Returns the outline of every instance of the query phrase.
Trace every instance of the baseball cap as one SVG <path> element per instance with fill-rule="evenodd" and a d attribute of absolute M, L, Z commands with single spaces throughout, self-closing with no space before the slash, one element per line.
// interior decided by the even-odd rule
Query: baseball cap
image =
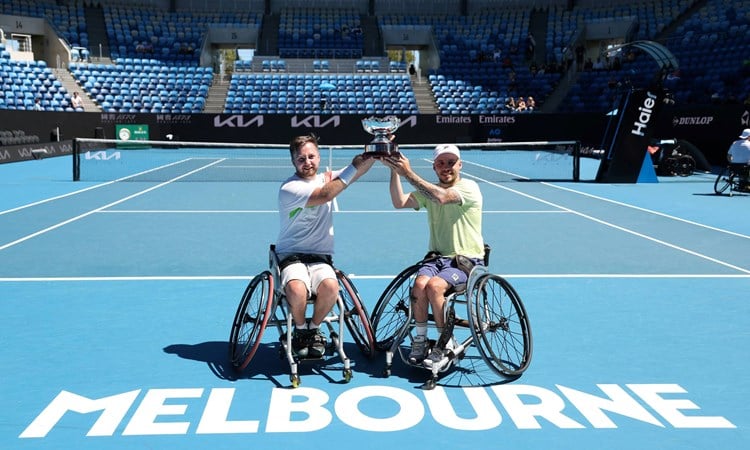
<path fill-rule="evenodd" d="M 457 146 L 450 144 L 442 144 L 435 147 L 433 154 L 433 161 L 437 159 L 440 155 L 447 154 L 451 154 L 455 156 L 460 159 L 460 152 Z"/>
<path fill-rule="evenodd" d="M 741 139 L 745 139 L 750 138 L 750 128 L 748 128 L 743 130 L 741 135 L 739 136 Z"/>

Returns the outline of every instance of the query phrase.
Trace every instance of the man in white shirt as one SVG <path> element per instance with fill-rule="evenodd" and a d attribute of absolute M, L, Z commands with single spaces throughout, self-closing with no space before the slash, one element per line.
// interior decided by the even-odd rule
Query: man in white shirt
<path fill-rule="evenodd" d="M 332 265 L 332 256 L 334 252 L 333 215 L 332 200 L 371 168 L 375 159 L 357 155 L 349 165 L 343 169 L 319 174 L 320 156 L 317 139 L 313 134 L 295 137 L 290 144 L 290 152 L 296 173 L 283 182 L 278 195 L 280 219 L 280 230 L 276 245 L 276 251 L 279 257 L 281 273 L 281 281 L 295 326 L 292 342 L 293 351 L 301 358 L 318 358 L 324 356 L 326 343 L 319 326 L 335 304 L 338 293 L 338 281 Z M 310 323 L 306 324 L 306 313 L 307 299 L 316 294 L 313 314 Z"/>
<path fill-rule="evenodd" d="M 727 154 L 727 158 L 731 165 L 733 170 L 741 176 L 740 185 L 741 188 L 746 189 L 748 184 L 748 174 L 750 167 L 750 128 L 743 130 L 738 140 L 734 141 L 731 145 Z"/>

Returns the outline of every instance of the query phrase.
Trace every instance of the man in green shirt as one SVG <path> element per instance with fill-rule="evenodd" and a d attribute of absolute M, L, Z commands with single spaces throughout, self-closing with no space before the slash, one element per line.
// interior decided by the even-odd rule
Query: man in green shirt
<path fill-rule="evenodd" d="M 468 258 L 474 264 L 483 264 L 484 246 L 482 235 L 482 195 L 477 182 L 461 178 L 460 172 L 462 165 L 459 148 L 451 144 L 442 144 L 435 148 L 433 154 L 433 167 L 438 179 L 437 183 L 431 183 L 423 179 L 412 170 L 409 160 L 403 154 L 381 158 L 383 163 L 391 168 L 390 193 L 394 208 L 427 208 L 430 234 L 428 251 L 440 257 L 425 262 L 417 274 L 412 291 L 413 316 L 416 323 L 416 333 L 409 356 L 410 363 L 423 365 L 429 368 L 443 358 L 444 354 L 456 345 L 452 338 L 443 348 L 434 347 L 428 356 L 427 326 L 428 308 L 432 307 L 436 328 L 440 334 L 444 326 L 445 294 L 450 288 L 467 282 L 468 273 L 457 264 L 461 256 Z M 410 193 L 404 193 L 400 177 L 404 178 L 416 189 Z"/>

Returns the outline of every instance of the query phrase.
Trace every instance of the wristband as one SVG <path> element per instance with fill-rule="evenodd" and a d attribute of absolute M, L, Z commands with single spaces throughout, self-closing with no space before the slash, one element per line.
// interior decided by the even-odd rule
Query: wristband
<path fill-rule="evenodd" d="M 357 172 L 356 167 L 350 164 L 345 168 L 342 171 L 338 176 L 338 177 L 345 185 L 349 185 L 352 181 L 352 179 L 356 176 Z"/>

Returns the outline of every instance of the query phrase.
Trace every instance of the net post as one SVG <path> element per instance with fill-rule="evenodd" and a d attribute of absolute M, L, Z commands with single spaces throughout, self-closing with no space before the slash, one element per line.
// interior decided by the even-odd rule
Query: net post
<path fill-rule="evenodd" d="M 73 176 L 72 175 L 73 181 L 80 181 L 80 143 L 79 138 L 75 137 L 73 140 L 72 152 Z"/>
<path fill-rule="evenodd" d="M 581 144 L 579 140 L 575 140 L 573 146 L 573 181 L 576 182 L 580 181 L 580 152 Z"/>

